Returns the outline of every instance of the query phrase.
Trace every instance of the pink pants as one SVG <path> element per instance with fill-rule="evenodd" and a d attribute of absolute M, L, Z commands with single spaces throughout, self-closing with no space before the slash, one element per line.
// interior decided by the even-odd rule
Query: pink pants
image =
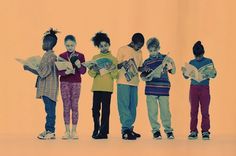
<path fill-rule="evenodd" d="M 77 124 L 78 120 L 78 103 L 80 95 L 81 84 L 80 83 L 62 82 L 60 84 L 61 94 L 63 102 L 63 106 L 64 110 L 63 114 L 64 116 L 64 121 L 66 125 L 70 124 L 70 112 L 72 109 L 72 124 L 75 125 Z"/>

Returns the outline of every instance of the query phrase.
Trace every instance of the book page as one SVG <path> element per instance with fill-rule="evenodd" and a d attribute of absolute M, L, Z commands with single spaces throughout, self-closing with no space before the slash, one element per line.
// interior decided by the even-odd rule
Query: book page
<path fill-rule="evenodd" d="M 16 57 L 16 61 L 18 61 L 18 62 L 31 68 L 32 69 L 37 70 L 39 66 L 41 61 L 41 57 L 39 56 L 33 56 L 31 57 L 30 57 L 25 60 L 17 58 Z"/>
<path fill-rule="evenodd" d="M 71 63 L 72 62 L 66 61 L 58 61 L 56 62 L 55 63 L 55 64 L 58 70 L 60 71 L 69 69 L 73 69 L 73 67 Z"/>

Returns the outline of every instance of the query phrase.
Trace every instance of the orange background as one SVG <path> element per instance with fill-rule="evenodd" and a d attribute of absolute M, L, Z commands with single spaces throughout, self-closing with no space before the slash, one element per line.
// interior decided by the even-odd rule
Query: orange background
<path fill-rule="evenodd" d="M 105 154 L 146 154 L 150 155 L 154 153 L 176 154 L 186 151 L 190 154 L 201 154 L 207 152 L 211 154 L 225 154 L 234 155 L 236 151 L 232 148 L 236 146 L 236 126 L 235 122 L 236 112 L 236 98 L 234 88 L 236 88 L 235 56 L 235 39 L 236 33 L 235 10 L 236 2 L 232 0 L 121 0 L 104 0 L 95 1 L 89 0 L 69 0 L 65 1 L 47 0 L 34 1 L 30 0 L 10 0 L 1 2 L 0 8 L 1 26 L 1 35 L 0 39 L 1 49 L 0 106 L 0 155 L 14 155 L 36 153 L 41 154 L 42 150 L 50 154 L 62 154 L 71 151 L 81 154 L 103 153 L 107 150 Z M 43 33 L 50 27 L 56 28 L 61 32 L 58 36 L 59 40 L 57 45 L 54 49 L 57 55 L 65 51 L 63 40 L 66 34 L 72 34 L 76 36 L 78 44 L 76 49 L 85 54 L 86 60 L 90 60 L 99 51 L 93 45 L 91 41 L 92 36 L 98 31 L 107 32 L 111 40 L 111 52 L 116 56 L 118 48 L 129 43 L 133 33 L 140 32 L 144 34 L 146 40 L 154 35 L 161 41 L 161 51 L 165 53 L 170 52 L 170 56 L 176 61 L 177 72 L 174 76 L 170 76 L 172 85 L 170 100 L 170 104 L 172 115 L 172 122 L 176 138 L 173 142 L 169 142 L 165 139 L 157 143 L 151 139 L 152 135 L 147 113 L 144 91 L 144 83 L 140 82 L 138 112 L 134 129 L 143 135 L 142 139 L 131 143 L 123 142 L 120 138 L 120 125 L 116 97 L 116 86 L 112 98 L 110 125 L 110 140 L 94 142 L 90 137 L 93 126 L 91 110 L 92 104 L 92 94 L 91 90 L 92 80 L 87 74 L 83 77 L 81 97 L 79 103 L 79 116 L 78 133 L 80 138 L 79 142 L 64 142 L 59 139 L 64 132 L 62 103 L 61 96 L 58 97 L 56 127 L 57 140 L 53 142 L 40 142 L 34 138 L 44 129 L 45 115 L 42 100 L 35 100 L 35 76 L 23 70 L 22 66 L 14 58 L 25 58 L 35 55 L 43 55 L 41 48 L 41 41 Z M 183 79 L 180 69 L 183 64 L 193 58 L 192 47 L 196 40 L 201 40 L 205 47 L 206 52 L 205 56 L 212 58 L 219 74 L 211 83 L 211 104 L 210 109 L 212 140 L 206 144 L 200 141 L 190 142 L 186 139 L 189 132 L 189 104 L 188 100 L 189 82 Z M 142 50 L 144 58 L 149 56 L 145 45 Z M 12 148 L 16 150 L 8 150 Z"/>

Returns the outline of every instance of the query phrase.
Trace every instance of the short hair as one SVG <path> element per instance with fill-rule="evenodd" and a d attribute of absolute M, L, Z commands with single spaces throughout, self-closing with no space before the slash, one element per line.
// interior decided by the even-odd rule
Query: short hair
<path fill-rule="evenodd" d="M 55 46 L 57 44 L 57 40 L 58 40 L 56 35 L 58 32 L 59 31 L 52 29 L 54 28 L 50 28 L 49 30 L 45 32 L 43 39 L 43 45 L 44 43 L 43 50 L 52 50 Z"/>
<path fill-rule="evenodd" d="M 148 49 L 152 47 L 154 47 L 160 49 L 160 43 L 158 39 L 154 37 L 152 38 L 150 38 L 147 42 L 146 44 Z"/>
<path fill-rule="evenodd" d="M 193 53 L 196 57 L 199 56 L 203 55 L 205 52 L 204 47 L 201 43 L 201 41 L 198 41 L 194 44 L 193 49 Z"/>
<path fill-rule="evenodd" d="M 64 42 L 65 42 L 69 40 L 74 41 L 72 42 L 76 42 L 76 38 L 72 35 L 67 35 L 64 40 Z"/>
<path fill-rule="evenodd" d="M 110 40 L 106 33 L 101 32 L 97 32 L 93 38 L 92 39 L 94 46 L 95 46 L 99 47 L 100 43 L 104 41 L 105 42 L 107 42 L 110 46 Z"/>
<path fill-rule="evenodd" d="M 132 42 L 135 44 L 140 43 L 144 43 L 144 36 L 140 33 L 135 33 L 132 37 Z"/>

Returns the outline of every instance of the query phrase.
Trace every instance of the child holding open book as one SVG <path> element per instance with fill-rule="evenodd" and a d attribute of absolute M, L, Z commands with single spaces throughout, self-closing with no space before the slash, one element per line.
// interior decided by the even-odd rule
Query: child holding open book
<path fill-rule="evenodd" d="M 150 38 L 147 42 L 147 47 L 149 51 L 150 55 L 149 58 L 144 61 L 142 70 L 141 77 L 145 82 L 146 80 L 145 92 L 148 111 L 148 115 L 150 123 L 152 128 L 153 138 L 156 139 L 161 139 L 162 137 L 160 131 L 160 125 L 158 121 L 157 122 L 158 114 L 158 105 L 160 109 L 160 115 L 163 127 L 168 139 L 174 139 L 173 130 L 171 126 L 171 115 L 169 107 L 169 93 L 171 84 L 170 83 L 168 73 L 173 74 L 175 74 L 176 70 L 175 64 L 173 60 L 169 56 L 161 54 L 159 51 L 160 49 L 160 44 L 157 38 Z"/>
<path fill-rule="evenodd" d="M 97 139 L 106 139 L 108 138 L 109 130 L 109 125 L 110 107 L 111 97 L 113 90 L 113 85 L 114 79 L 116 79 L 118 71 L 117 70 L 117 62 L 116 58 L 112 55 L 109 49 L 110 45 L 110 40 L 106 33 L 98 32 L 92 39 L 94 46 L 98 47 L 100 51 L 100 53 L 96 55 L 92 58 L 92 62 L 95 62 L 91 65 L 90 65 L 88 73 L 93 79 L 92 92 L 93 90 L 93 103 L 92 110 L 94 125 L 94 130 L 92 136 L 92 138 Z M 102 108 L 102 112 L 101 123 L 100 120 L 100 111 Z M 105 70 L 109 72 L 101 72 Z"/>
<path fill-rule="evenodd" d="M 65 48 L 66 46 L 67 51 L 60 54 L 58 60 L 61 61 L 66 61 L 72 64 L 72 68 L 69 68 L 65 70 L 58 71 L 58 72 L 60 76 L 60 87 L 63 103 L 64 113 L 63 111 L 64 116 L 65 130 L 66 128 L 65 133 L 62 139 L 78 139 L 77 132 L 76 134 L 76 129 L 78 121 L 78 103 L 80 95 L 81 85 L 81 75 L 86 73 L 86 67 L 83 66 L 82 63 L 85 62 L 85 58 L 83 54 L 75 50 L 76 44 L 76 40 L 74 36 L 72 35 L 67 35 L 64 40 Z M 70 132 L 70 114 L 72 111 L 72 129 Z"/>
<path fill-rule="evenodd" d="M 57 38 L 56 33 L 58 32 L 50 28 L 50 30 L 46 32 L 43 38 L 43 43 L 42 48 L 45 52 L 41 60 L 38 68 L 37 69 L 33 69 L 29 66 L 28 65 L 24 65 L 24 69 L 29 71 L 37 75 L 37 80 L 36 85 L 37 89 L 37 93 L 36 97 L 42 99 L 44 103 L 45 107 L 45 111 L 47 115 L 46 118 L 45 131 L 39 134 L 38 137 L 40 139 L 55 139 L 55 132 L 56 108 L 56 104 L 58 92 L 58 80 L 57 71 L 55 65 L 55 61 L 57 60 L 57 56 L 54 53 L 53 49 L 54 47 L 57 43 Z"/>
<path fill-rule="evenodd" d="M 203 46 L 200 41 L 198 41 L 194 44 L 193 49 L 193 53 L 195 57 L 194 59 L 189 62 L 189 64 L 197 68 L 197 69 L 201 69 L 205 66 L 209 67 L 210 64 L 213 68 L 205 70 L 201 73 L 203 78 L 205 78 L 200 81 L 195 79 L 196 75 L 196 74 L 191 73 L 193 74 L 188 75 L 188 70 L 186 67 L 182 67 L 183 75 L 186 79 L 191 78 L 191 82 L 190 89 L 189 97 L 191 109 L 190 133 L 188 137 L 190 139 L 197 139 L 198 135 L 197 122 L 198 124 L 198 110 L 200 105 L 202 117 L 201 129 L 202 127 L 202 138 L 207 141 L 210 137 L 210 131 L 209 133 L 210 125 L 209 111 L 210 99 L 210 93 L 209 84 L 210 78 L 215 78 L 217 73 L 214 67 L 213 61 L 209 58 L 204 57 L 204 55 L 205 51 Z"/>

